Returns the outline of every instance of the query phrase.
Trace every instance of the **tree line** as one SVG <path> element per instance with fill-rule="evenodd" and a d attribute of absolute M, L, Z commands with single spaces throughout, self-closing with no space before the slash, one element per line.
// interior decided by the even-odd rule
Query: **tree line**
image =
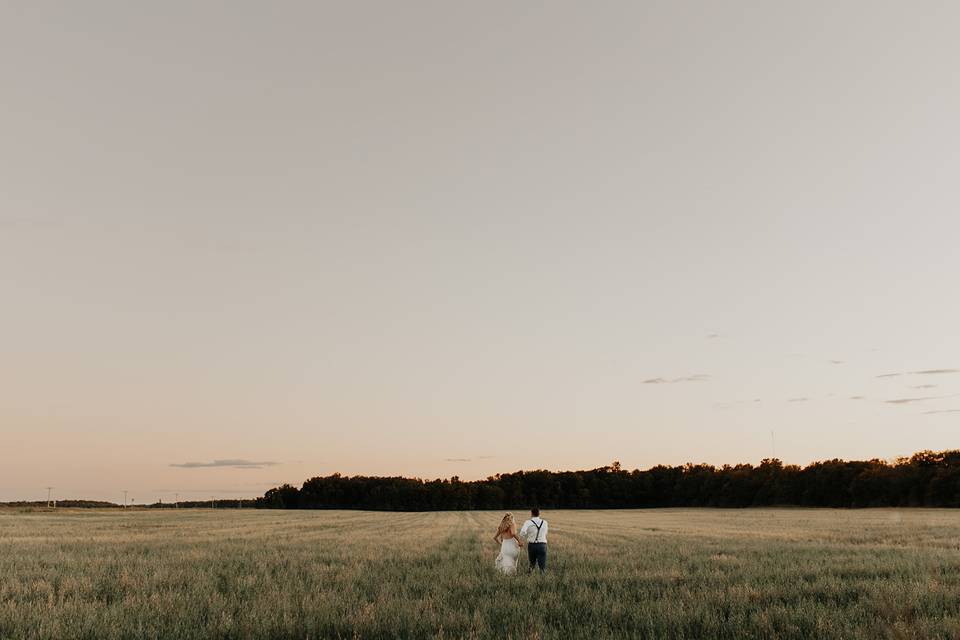
<path fill-rule="evenodd" d="M 476 481 L 461 481 L 458 477 L 430 480 L 415 478 L 330 475 L 308 479 L 299 489 L 288 484 L 273 488 L 254 502 L 259 508 L 352 509 L 411 511 L 486 509 L 561 508 L 741 507 L 763 506 L 858 507 L 960 507 L 960 450 L 938 452 L 926 451 L 894 460 L 845 461 L 837 459 L 813 463 L 807 466 L 785 465 L 778 459 L 764 459 L 759 465 L 741 464 L 717 467 L 705 464 L 659 465 L 646 470 L 624 470 L 618 462 L 593 470 L 554 472 L 542 470 L 500 474 Z"/>
<path fill-rule="evenodd" d="M 206 508 L 225 508 L 229 509 L 262 507 L 262 498 L 245 498 L 241 499 L 221 498 L 210 500 L 182 500 L 178 502 L 158 502 L 139 504 L 129 503 L 127 509 L 143 509 Z M 106 501 L 75 499 L 68 499 L 64 500 L 53 500 L 49 503 L 45 500 L 0 502 L 0 507 L 21 508 L 62 508 L 66 509 L 85 508 L 97 509 L 110 508 L 123 509 L 125 505 Z"/>
<path fill-rule="evenodd" d="M 119 505 L 106 501 L 89 500 L 79 499 L 69 499 L 65 500 L 53 500 L 49 501 L 45 500 L 23 501 L 0 502 L 0 506 L 4 507 L 29 508 L 45 508 L 53 506 L 61 508 L 100 508 L 119 507 Z"/>

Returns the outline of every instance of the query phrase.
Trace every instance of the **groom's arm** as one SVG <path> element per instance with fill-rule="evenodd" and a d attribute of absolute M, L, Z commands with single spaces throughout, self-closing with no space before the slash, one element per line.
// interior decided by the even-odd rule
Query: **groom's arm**
<path fill-rule="evenodd" d="M 519 532 L 519 536 L 522 538 L 526 538 L 526 534 L 527 530 L 531 523 L 531 522 L 532 521 L 528 520 L 523 523 L 523 524 Z"/>

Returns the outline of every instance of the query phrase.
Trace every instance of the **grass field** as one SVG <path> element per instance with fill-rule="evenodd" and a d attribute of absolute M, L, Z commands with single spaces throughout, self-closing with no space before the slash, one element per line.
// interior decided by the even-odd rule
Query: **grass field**
<path fill-rule="evenodd" d="M 401 513 L 216 510 L 0 512 L 0 638 L 339 638 L 960 638 L 960 510 L 682 510 L 545 512 L 550 524 L 550 573 L 545 576 L 498 576 L 491 567 L 498 547 L 490 540 L 501 514 L 488 512 Z"/>

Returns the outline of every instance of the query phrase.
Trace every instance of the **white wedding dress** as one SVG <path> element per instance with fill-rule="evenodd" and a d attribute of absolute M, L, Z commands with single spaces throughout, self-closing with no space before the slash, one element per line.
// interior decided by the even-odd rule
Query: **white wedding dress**
<path fill-rule="evenodd" d="M 513 537 L 504 539 L 501 543 L 501 550 L 495 561 L 495 567 L 500 573 L 508 575 L 516 573 L 519 554 L 519 547 Z"/>

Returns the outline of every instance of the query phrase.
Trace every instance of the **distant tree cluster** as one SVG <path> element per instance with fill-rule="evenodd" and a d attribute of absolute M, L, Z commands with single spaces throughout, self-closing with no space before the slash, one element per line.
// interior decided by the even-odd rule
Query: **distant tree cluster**
<path fill-rule="evenodd" d="M 212 500 L 184 500 L 177 502 L 156 502 L 149 504 L 131 504 L 126 507 L 130 509 L 159 508 L 167 509 L 180 508 L 252 508 L 261 506 L 262 498 L 252 499 L 254 498 L 233 499 L 217 498 Z M 113 508 L 122 509 L 123 505 L 107 501 L 85 500 L 57 500 L 52 503 L 57 508 Z M 39 508 L 46 508 L 52 506 L 44 500 L 33 501 L 0 502 L 0 507 Z"/>
<path fill-rule="evenodd" d="M 59 500 L 49 503 L 45 500 L 4 502 L 0 504 L 0 506 L 8 507 L 31 508 L 45 508 L 54 503 L 56 507 L 63 508 L 98 508 L 117 507 L 121 506 L 107 501 L 85 500 Z"/>
<path fill-rule="evenodd" d="M 617 461 L 610 466 L 584 471 L 555 472 L 540 470 L 501 474 L 482 480 L 465 482 L 456 477 L 445 480 L 427 480 L 398 477 L 343 476 L 339 474 L 308 479 L 299 489 L 288 484 L 270 490 L 255 502 L 260 508 L 355 509 L 414 511 L 480 509 L 520 509 L 534 505 L 546 508 L 742 507 L 786 505 L 817 507 L 960 507 L 960 450 L 938 452 L 925 451 L 890 462 L 881 460 L 857 461 L 832 460 L 813 463 L 807 466 L 785 465 L 778 459 L 764 459 L 757 467 L 750 464 L 726 465 L 688 464 L 680 466 L 656 466 L 647 470 L 623 470 Z"/>
<path fill-rule="evenodd" d="M 155 502 L 144 506 L 148 508 L 160 508 L 164 509 L 183 508 L 251 508 L 259 506 L 259 499 L 247 498 L 238 499 L 234 498 L 221 498 L 223 497 L 204 500 L 181 500 L 177 502 Z"/>

